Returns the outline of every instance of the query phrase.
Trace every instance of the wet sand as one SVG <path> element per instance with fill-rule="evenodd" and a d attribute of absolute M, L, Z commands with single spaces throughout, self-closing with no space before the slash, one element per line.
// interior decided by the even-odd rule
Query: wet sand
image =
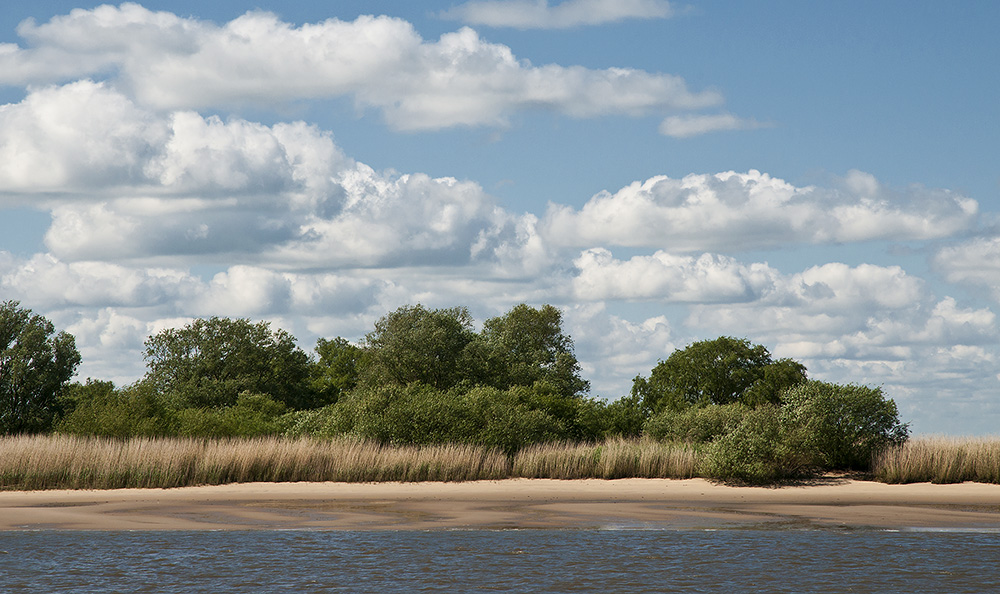
<path fill-rule="evenodd" d="M 0 530 L 70 529 L 75 530 L 192 530 L 305 529 L 336 530 L 581 528 L 871 527 L 889 529 L 1000 530 L 1000 485 L 967 483 L 955 485 L 894 485 L 842 479 L 827 479 L 808 485 L 773 487 L 734 487 L 715 484 L 701 479 L 679 480 L 642 479 L 584 480 L 513 479 L 456 483 L 260 483 L 166 489 L 138 489 L 79 491 L 0 492 Z"/>

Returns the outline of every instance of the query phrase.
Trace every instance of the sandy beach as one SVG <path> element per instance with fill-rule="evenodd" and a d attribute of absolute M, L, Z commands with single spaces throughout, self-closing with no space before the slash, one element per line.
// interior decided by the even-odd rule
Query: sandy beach
<path fill-rule="evenodd" d="M 140 489 L 71 491 L 0 492 L 0 530 L 70 529 L 75 530 L 180 530 L 317 529 L 321 530 L 575 528 L 620 528 L 835 527 L 871 527 L 895 529 L 945 529 L 1000 530 L 1000 485 L 975 484 L 939 485 L 926 484 L 894 485 L 834 478 L 806 486 L 760 487 L 734 487 L 715 484 L 702 479 L 680 480 L 639 479 L 583 480 L 514 479 L 510 480 L 445 483 L 260 483 L 166 489 Z"/>

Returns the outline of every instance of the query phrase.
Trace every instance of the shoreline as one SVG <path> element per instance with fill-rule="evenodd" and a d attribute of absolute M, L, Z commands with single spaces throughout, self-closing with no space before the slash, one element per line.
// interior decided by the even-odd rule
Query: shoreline
<path fill-rule="evenodd" d="M 467 529 L 588 529 L 847 528 L 1000 531 L 1000 485 L 977 483 L 939 485 L 924 483 L 898 485 L 834 478 L 807 485 L 771 487 L 731 487 L 699 479 L 575 479 L 510 479 L 486 481 L 393 483 L 246 483 L 166 489 L 0 491 L 0 531 L 49 530 L 442 530 Z"/>

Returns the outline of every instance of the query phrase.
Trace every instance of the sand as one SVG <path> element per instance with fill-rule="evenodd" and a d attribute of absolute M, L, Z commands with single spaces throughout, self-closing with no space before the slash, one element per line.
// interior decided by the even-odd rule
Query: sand
<path fill-rule="evenodd" d="M 167 489 L 138 489 L 75 491 L 0 492 L 0 530 L 66 529 L 71 530 L 205 530 L 300 529 L 338 530 L 570 528 L 695 528 L 870 527 L 891 529 L 1000 531 L 1000 485 L 975 484 L 939 485 L 926 484 L 894 485 L 834 478 L 808 485 L 771 488 L 722 486 L 701 479 L 681 480 L 637 479 L 609 480 L 582 480 L 514 479 L 455 483 L 261 483 Z"/>

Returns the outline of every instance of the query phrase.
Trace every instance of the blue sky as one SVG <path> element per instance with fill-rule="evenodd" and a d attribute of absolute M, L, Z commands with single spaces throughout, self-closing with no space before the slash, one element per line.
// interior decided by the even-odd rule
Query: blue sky
<path fill-rule="evenodd" d="M 292 332 L 308 350 L 319 336 L 358 339 L 386 312 L 406 303 L 468 306 L 480 322 L 521 302 L 560 306 L 595 395 L 614 399 L 628 392 L 632 378 L 692 341 L 734 334 L 764 344 L 776 355 L 804 361 L 814 379 L 883 386 L 918 433 L 994 434 L 1000 424 L 1000 231 L 997 227 L 1000 141 L 998 5 L 991 2 L 692 2 L 572 0 L 564 2 L 154 2 L 103 6 L 43 0 L 0 14 L 0 299 L 17 299 L 75 334 L 84 357 L 81 375 L 128 382 L 143 374 L 143 337 L 196 316 L 223 315 L 266 319 Z"/>

